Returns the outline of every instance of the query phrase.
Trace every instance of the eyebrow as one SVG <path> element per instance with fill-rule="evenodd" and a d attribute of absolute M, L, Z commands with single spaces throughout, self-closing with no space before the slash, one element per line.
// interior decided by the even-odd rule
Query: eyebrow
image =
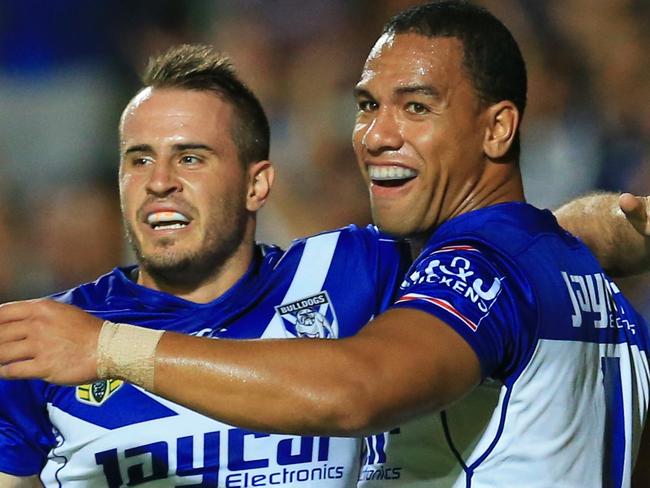
<path fill-rule="evenodd" d="M 145 144 L 137 144 L 139 145 L 134 145 L 127 148 L 123 153 L 125 155 L 132 154 L 130 153 L 149 152 L 153 152 L 153 148 L 149 145 Z"/>
<path fill-rule="evenodd" d="M 400 87 L 395 90 L 398 95 L 409 94 L 419 94 L 432 97 L 439 98 L 440 96 L 440 92 L 432 86 L 428 85 L 411 85 L 409 86 Z"/>
<path fill-rule="evenodd" d="M 207 145 L 199 143 L 185 143 L 183 144 L 176 144 L 172 145 L 172 150 L 175 152 L 181 152 L 191 150 L 204 150 L 213 153 L 215 153 L 214 149 Z M 155 152 L 152 146 L 147 144 L 137 144 L 129 147 L 125 150 L 123 154 L 126 155 L 134 153 L 138 153 Z"/>
<path fill-rule="evenodd" d="M 440 91 L 429 85 L 410 85 L 396 88 L 394 91 L 396 95 L 417 94 L 438 98 L 440 97 Z M 366 97 L 369 98 L 374 98 L 368 90 L 360 87 L 355 87 L 352 92 L 356 98 Z"/>
<path fill-rule="evenodd" d="M 367 98 L 372 98 L 368 90 L 358 87 L 354 87 L 353 92 L 353 96 L 356 98 L 366 97 Z"/>
<path fill-rule="evenodd" d="M 171 149 L 175 152 L 181 152 L 189 150 L 202 150 L 210 152 L 215 154 L 215 150 L 211 147 L 205 144 L 197 143 L 187 143 L 183 144 L 174 144 Z"/>

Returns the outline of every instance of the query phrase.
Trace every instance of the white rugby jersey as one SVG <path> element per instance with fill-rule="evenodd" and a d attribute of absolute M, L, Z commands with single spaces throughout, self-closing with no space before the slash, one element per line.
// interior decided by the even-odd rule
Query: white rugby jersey
<path fill-rule="evenodd" d="M 215 421 L 122 381 L 108 380 L 73 388 L 36 381 L 0 381 L 0 471 L 19 476 L 39 474 L 46 487 L 111 487 L 128 486 L 157 487 L 179 486 L 240 488 L 270 486 L 348 488 L 359 478 L 360 439 L 280 435 L 249 431 Z M 362 230 L 352 226 L 294 242 L 286 254 L 274 247 L 259 246 L 257 256 L 249 271 L 228 292 L 209 304 L 197 304 L 135 284 L 128 277 L 132 268 L 117 269 L 93 282 L 55 296 L 60 301 L 72 303 L 100 317 L 115 321 L 218 339 L 306 337 L 336 338 L 351 336 L 395 299 L 396 284 L 403 274 L 403 251 L 394 240 L 382 237 L 372 226 Z M 310 364 L 296 364 L 295 368 L 308 368 Z"/>
<path fill-rule="evenodd" d="M 469 343 L 480 360 L 484 382 L 468 396 L 440 414 L 423 417 L 390 432 L 367 438 L 365 463 L 360 474 L 359 487 L 550 488 L 571 488 L 628 487 L 649 402 L 648 332 L 646 323 L 632 308 L 583 244 L 560 228 L 551 213 L 520 203 L 506 203 L 471 212 L 450 220 L 437 229 L 407 275 L 395 307 L 413 307 L 434 315 L 449 325 Z"/>

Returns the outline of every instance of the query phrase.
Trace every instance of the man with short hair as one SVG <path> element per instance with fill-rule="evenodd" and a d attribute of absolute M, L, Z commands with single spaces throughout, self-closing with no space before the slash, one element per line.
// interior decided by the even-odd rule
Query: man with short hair
<path fill-rule="evenodd" d="M 126 233 L 137 257 L 137 266 L 117 269 L 95 281 L 54 296 L 58 302 L 74 304 L 102 319 L 137 324 L 157 335 L 167 331 L 217 339 L 248 339 L 304 336 L 334 339 L 351 335 L 391 302 L 398 277 L 403 273 L 400 246 L 392 239 L 379 237 L 375 228 L 360 229 L 352 226 L 295 242 L 286 253 L 275 247 L 254 244 L 256 212 L 265 203 L 273 182 L 273 167 L 268 160 L 269 132 L 266 116 L 257 99 L 236 76 L 227 58 L 201 46 L 181 46 L 153 59 L 144 77 L 144 86 L 124 109 L 120 124 L 120 198 Z M 0 383 L 0 474 L 0 486 L 31 486 L 40 480 L 47 486 L 81 487 L 138 485 L 155 486 L 296 486 L 350 487 L 358 477 L 361 439 L 276 435 L 234 427 L 218 422 L 117 379 L 106 379 L 74 387 L 58 386 L 38 380 Z M 342 270 L 353 274 L 360 281 L 353 291 L 342 285 Z M 286 356 L 285 367 L 318 373 Z M 75 357 L 66 355 L 59 360 L 67 367 L 74 367 Z M 27 341 L 10 348 L 18 354 Z M 267 404 L 259 404 L 260 413 L 267 411 Z"/>
<path fill-rule="evenodd" d="M 105 323 L 57 303 L 15 304 L 0 308 L 1 329 L 31 336 L 47 325 L 49 345 L 74 354 L 76 366 L 69 371 L 49 364 L 37 345 L 19 355 L 6 352 L 12 341 L 0 339 L 6 350 L 0 354 L 0 373 L 10 377 L 42 376 L 57 382 L 78 382 L 98 377 L 115 377 L 145 385 L 158 394 L 225 421 L 250 428 L 285 432 L 362 435 L 402 426 L 369 439 L 366 464 L 360 476 L 360 485 L 500 487 L 511 486 L 628 486 L 645 416 L 650 388 L 647 354 L 649 344 L 646 326 L 582 244 L 561 229 L 551 214 L 525 204 L 518 164 L 518 131 L 525 104 L 525 67 L 518 48 L 507 29 L 487 11 L 461 1 L 443 1 L 414 8 L 393 18 L 373 48 L 355 90 L 359 108 L 353 139 L 360 168 L 369 186 L 374 218 L 384 230 L 410 239 L 417 255 L 394 305 L 354 336 L 337 341 L 209 341 L 166 332 L 161 339 L 145 330 Z M 148 348 L 143 352 L 122 345 L 114 339 L 133 335 Z M 311 368 L 286 368 L 286 357 Z M 153 371 L 142 371 L 132 364 L 151 361 Z M 88 352 L 75 350 L 78 343 L 90 345 Z"/>

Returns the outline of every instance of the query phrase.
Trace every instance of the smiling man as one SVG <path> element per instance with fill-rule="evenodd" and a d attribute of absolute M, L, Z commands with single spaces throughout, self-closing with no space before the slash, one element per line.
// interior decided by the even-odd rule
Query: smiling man
<path fill-rule="evenodd" d="M 487 11 L 460 1 L 444 1 L 413 8 L 392 19 L 371 51 L 355 90 L 359 109 L 353 139 L 358 162 L 368 184 L 374 218 L 383 230 L 411 240 L 415 257 L 395 303 L 353 337 L 338 340 L 214 341 L 165 332 L 161 338 L 148 330 L 104 322 L 72 308 L 50 302 L 9 304 L 0 308 L 0 322 L 5 335 L 0 371 L 8 377 L 39 376 L 57 382 L 81 382 L 98 377 L 124 379 L 228 423 L 261 430 L 314 434 L 357 435 L 393 430 L 367 438 L 366 462 L 359 479 L 361 486 L 545 487 L 628 486 L 646 416 L 650 386 L 647 356 L 649 344 L 647 327 L 582 243 L 561 229 L 552 214 L 525 204 L 519 169 L 519 129 L 526 101 L 526 73 L 520 50 L 508 30 Z M 49 347 L 74 358 L 75 368 L 52 367 L 44 350 L 31 339 L 47 327 Z M 128 346 L 127 337 L 137 337 L 144 351 Z M 351 273 L 350 292 L 361 284 Z"/>
<path fill-rule="evenodd" d="M 267 199 L 273 180 L 273 168 L 268 159 L 269 133 L 266 117 L 256 98 L 236 77 L 227 59 L 201 46 L 181 46 L 153 60 L 144 78 L 144 88 L 129 102 L 121 117 L 119 182 L 121 205 L 127 235 L 137 257 L 137 265 L 115 270 L 93 282 L 55 296 L 55 300 L 80 307 L 103 319 L 141 325 L 157 338 L 165 331 L 212 338 L 244 339 L 305 336 L 335 339 L 351 335 L 389 304 L 402 269 L 402 246 L 371 228 L 349 227 L 296 242 L 286 253 L 275 247 L 254 244 L 256 213 Z M 0 487 L 17 486 L 112 487 L 128 485 L 165 486 L 314 486 L 347 488 L 356 482 L 359 470 L 361 439 L 273 435 L 220 423 L 119 380 L 107 379 L 72 387 L 58 386 L 42 381 L 0 382 Z M 343 269 L 360 279 L 353 292 L 342 286 Z M 124 344 L 145 351 L 151 344 L 128 336 Z M 56 360 L 65 368 L 74 367 L 77 359 L 66 353 Z M 290 356 L 283 358 L 288 369 L 309 369 L 307 363 L 295 363 Z M 138 359 L 135 365 L 144 376 L 152 365 Z M 267 406 L 259 404 L 261 416 Z"/>

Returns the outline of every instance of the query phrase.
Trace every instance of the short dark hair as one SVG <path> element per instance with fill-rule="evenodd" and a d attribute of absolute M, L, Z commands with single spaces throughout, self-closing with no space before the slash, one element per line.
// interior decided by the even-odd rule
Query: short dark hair
<path fill-rule="evenodd" d="M 162 54 L 150 59 L 142 78 L 143 86 L 157 88 L 180 88 L 189 90 L 212 91 L 233 104 L 238 121 L 231 129 L 233 138 L 238 150 L 239 158 L 244 164 L 269 159 L 270 130 L 267 117 L 258 99 L 243 81 L 239 79 L 228 57 L 208 46 L 183 44 L 172 48 Z"/>
<path fill-rule="evenodd" d="M 490 104 L 505 100 L 513 101 L 522 117 L 526 106 L 527 80 L 525 63 L 518 45 L 511 33 L 500 20 L 483 8 L 462 0 L 443 0 L 410 8 L 394 16 L 384 27 L 383 34 L 397 34 L 412 33 L 430 37 L 450 37 L 457 38 L 463 46 L 463 65 L 473 83 L 479 98 L 483 104 Z M 518 158 L 520 147 L 518 131 L 511 150 Z"/>

